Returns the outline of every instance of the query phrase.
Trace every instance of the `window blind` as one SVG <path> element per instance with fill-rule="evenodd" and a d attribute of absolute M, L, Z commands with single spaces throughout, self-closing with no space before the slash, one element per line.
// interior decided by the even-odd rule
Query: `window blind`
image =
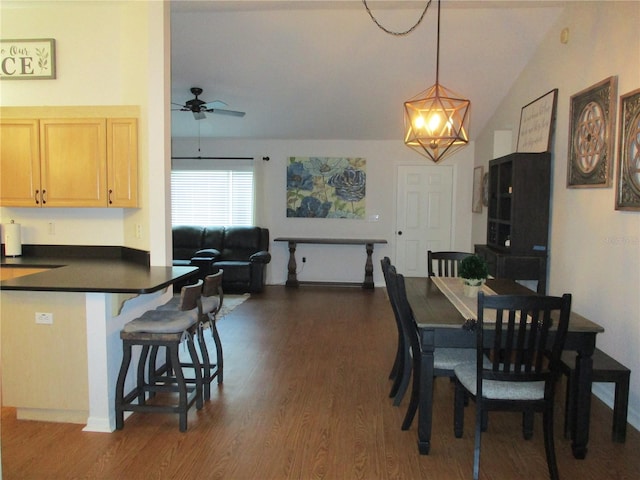
<path fill-rule="evenodd" d="M 253 224 L 254 202 L 253 171 L 244 169 L 239 170 L 227 169 L 174 169 L 171 174 L 171 197 L 172 225 L 221 225 L 228 226 Z"/>

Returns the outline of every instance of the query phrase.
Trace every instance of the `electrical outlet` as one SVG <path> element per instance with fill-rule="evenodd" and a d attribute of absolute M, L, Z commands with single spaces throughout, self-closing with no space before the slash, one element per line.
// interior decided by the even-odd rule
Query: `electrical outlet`
<path fill-rule="evenodd" d="M 135 237 L 139 239 L 142 237 L 142 228 L 141 224 L 136 224 L 135 229 Z"/>
<path fill-rule="evenodd" d="M 55 235 L 55 222 L 51 221 L 48 224 L 48 234 L 51 235 Z"/>
<path fill-rule="evenodd" d="M 37 312 L 35 314 L 35 320 L 36 324 L 46 324 L 50 325 L 53 324 L 53 314 L 51 313 Z"/>

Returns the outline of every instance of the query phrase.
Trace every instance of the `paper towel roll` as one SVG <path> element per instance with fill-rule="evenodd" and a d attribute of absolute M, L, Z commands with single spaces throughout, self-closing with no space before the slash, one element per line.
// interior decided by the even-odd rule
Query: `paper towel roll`
<path fill-rule="evenodd" d="M 21 228 L 20 224 L 14 223 L 4 224 L 3 226 L 5 249 L 5 256 L 20 256 L 22 252 L 21 251 Z"/>

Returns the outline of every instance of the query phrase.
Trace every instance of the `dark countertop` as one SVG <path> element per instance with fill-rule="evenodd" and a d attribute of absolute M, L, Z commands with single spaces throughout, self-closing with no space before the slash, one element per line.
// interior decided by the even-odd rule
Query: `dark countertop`
<path fill-rule="evenodd" d="M 50 268 L 50 270 L 5 280 L 0 283 L 0 290 L 41 291 L 121 293 L 133 293 L 142 294 L 155 292 L 192 275 L 197 271 L 198 267 L 172 267 L 148 266 L 134 256 L 126 255 L 120 257 L 106 256 L 109 258 L 88 258 L 80 256 L 55 256 L 24 255 L 20 257 L 2 257 L 0 267 L 35 268 Z"/>

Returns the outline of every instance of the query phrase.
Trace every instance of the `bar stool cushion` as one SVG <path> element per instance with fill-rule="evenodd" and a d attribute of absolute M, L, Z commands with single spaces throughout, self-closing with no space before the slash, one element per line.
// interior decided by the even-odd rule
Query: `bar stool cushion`
<path fill-rule="evenodd" d="M 127 323 L 123 328 L 122 332 L 127 333 L 178 333 L 189 329 L 197 323 L 198 313 L 197 309 L 181 312 L 178 311 L 168 316 L 166 311 L 156 310 L 146 312 L 141 316 Z"/>

